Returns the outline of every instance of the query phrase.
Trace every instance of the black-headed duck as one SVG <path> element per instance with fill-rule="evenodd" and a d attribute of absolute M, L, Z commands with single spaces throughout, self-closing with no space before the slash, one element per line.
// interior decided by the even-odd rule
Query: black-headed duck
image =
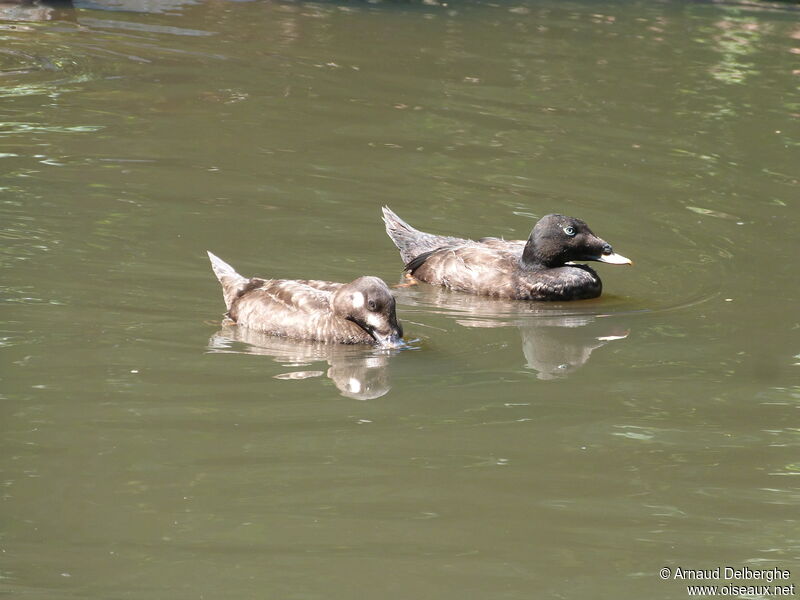
<path fill-rule="evenodd" d="M 594 270 L 583 264 L 571 264 L 575 261 L 595 261 L 613 264 L 632 264 L 629 259 L 614 253 L 611 246 L 593 233 L 583 220 L 553 213 L 542 217 L 534 227 L 527 241 L 492 238 L 482 238 L 476 241 L 430 234 L 414 229 L 385 206 L 383 212 L 387 233 L 398 248 L 405 265 L 405 269 L 414 279 L 468 293 L 512 299 L 562 301 L 600 297 L 602 290 L 602 282 Z"/>
<path fill-rule="evenodd" d="M 395 313 L 395 300 L 386 284 L 378 277 L 362 276 L 347 284 L 313 280 L 295 280 L 248 278 L 241 276 L 229 265 L 213 254 L 208 252 L 214 272 L 222 286 L 228 317 L 240 326 L 271 335 L 332 343 L 355 344 L 375 344 L 383 346 L 396 346 L 400 344 L 403 332 Z"/>

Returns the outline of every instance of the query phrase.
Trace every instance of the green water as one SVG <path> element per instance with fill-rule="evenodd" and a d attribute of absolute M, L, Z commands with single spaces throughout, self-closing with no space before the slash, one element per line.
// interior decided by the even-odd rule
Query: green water
<path fill-rule="evenodd" d="M 659 578 L 660 568 L 788 568 L 800 584 L 800 365 L 798 249 L 800 13 L 791 6 L 663 2 L 269 2 L 98 2 L 52 11 L 0 6 L 0 284 L 2 291 L 0 596 L 36 599 L 384 599 L 687 598 L 686 581 Z M 582 218 L 635 267 L 598 266 L 605 292 L 600 299 L 559 305 L 489 301 L 425 286 L 397 288 L 398 311 L 412 349 L 393 352 L 292 343 L 221 327 L 222 297 L 205 255 L 208 248 L 248 275 L 346 280 L 370 273 L 399 284 L 402 264 L 379 219 L 384 204 L 423 230 L 450 235 L 525 238 L 538 216 L 556 211 Z"/>

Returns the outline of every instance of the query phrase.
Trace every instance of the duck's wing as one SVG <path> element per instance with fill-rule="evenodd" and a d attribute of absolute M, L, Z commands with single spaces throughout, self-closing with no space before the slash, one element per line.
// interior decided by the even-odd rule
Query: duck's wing
<path fill-rule="evenodd" d="M 292 280 L 299 284 L 302 284 L 319 292 L 335 292 L 344 285 L 343 283 L 317 280 Z"/>
<path fill-rule="evenodd" d="M 399 250 L 403 261 L 407 263 L 419 255 L 445 246 L 463 243 L 469 241 L 461 238 L 430 234 L 415 229 L 403 220 L 387 207 L 383 207 L 383 218 L 387 233 Z"/>
<path fill-rule="evenodd" d="M 330 343 L 373 343 L 373 338 L 355 323 L 337 316 L 332 309 L 333 293 L 343 284 L 303 280 L 275 280 L 258 282 L 254 280 L 252 289 L 244 293 L 235 302 L 229 314 L 239 325 L 276 336 Z"/>
<path fill-rule="evenodd" d="M 510 260 L 521 257 L 526 242 L 522 240 L 508 240 L 492 237 L 484 237 L 477 241 L 465 240 L 458 240 L 454 243 L 447 243 L 419 254 L 406 263 L 405 270 L 412 274 L 430 259 L 441 264 L 448 264 L 451 259 L 455 261 L 454 265 L 466 261 L 472 267 L 474 263 L 485 264 L 490 264 L 495 261 L 500 261 L 504 264 Z"/>
<path fill-rule="evenodd" d="M 214 272 L 222 287 L 226 308 L 230 314 L 234 305 L 245 300 L 261 302 L 269 305 L 274 304 L 287 310 L 309 312 L 330 310 L 331 294 L 344 284 L 317 280 L 288 280 L 255 278 L 248 278 L 237 273 L 233 267 L 209 251 L 207 251 Z"/>
<path fill-rule="evenodd" d="M 342 341 L 351 343 L 369 339 L 368 335 L 356 325 L 335 316 L 331 308 L 333 292 L 319 289 L 306 281 L 296 280 L 259 280 L 254 278 L 235 300 L 228 314 L 238 325 L 270 334 L 284 337 L 332 342 Z"/>
<path fill-rule="evenodd" d="M 241 304 L 260 305 L 266 311 L 308 314 L 329 312 L 331 308 L 332 291 L 311 285 L 311 283 L 329 283 L 327 282 L 314 282 L 306 280 L 267 280 L 256 278 L 251 278 L 234 303 L 241 308 Z M 329 284 L 335 286 L 338 284 Z"/>
<path fill-rule="evenodd" d="M 493 247 L 490 243 L 469 242 L 463 244 L 448 246 L 424 253 L 411 260 L 406 266 L 406 270 L 419 280 L 429 283 L 443 285 L 452 289 L 476 294 L 503 297 L 514 297 L 515 279 L 514 275 L 518 265 L 519 253 L 514 246 Z"/>

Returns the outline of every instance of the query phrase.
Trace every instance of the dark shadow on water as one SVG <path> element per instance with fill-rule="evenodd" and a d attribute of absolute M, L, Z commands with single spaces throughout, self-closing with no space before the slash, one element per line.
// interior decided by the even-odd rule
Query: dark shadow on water
<path fill-rule="evenodd" d="M 278 379 L 303 379 L 325 375 L 331 379 L 343 396 L 359 400 L 371 400 L 385 395 L 390 389 L 388 366 L 391 357 L 398 354 L 400 350 L 379 349 L 361 345 L 357 346 L 328 344 L 286 339 L 268 335 L 232 325 L 225 325 L 209 339 L 209 351 L 215 353 L 239 353 L 269 356 L 284 367 L 292 367 L 291 371 L 272 376 Z M 330 366 L 326 371 L 313 369 L 315 363 L 326 362 Z"/>

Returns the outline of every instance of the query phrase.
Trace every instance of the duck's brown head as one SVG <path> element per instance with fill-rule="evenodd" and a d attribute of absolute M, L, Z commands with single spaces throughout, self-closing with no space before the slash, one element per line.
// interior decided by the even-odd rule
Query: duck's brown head
<path fill-rule="evenodd" d="M 339 316 L 356 324 L 372 337 L 378 345 L 389 347 L 395 347 L 401 344 L 403 333 L 402 327 L 396 318 L 396 302 L 387 285 L 379 278 L 371 276 L 363 276 L 343 286 L 336 291 L 333 300 L 333 310 Z"/>

